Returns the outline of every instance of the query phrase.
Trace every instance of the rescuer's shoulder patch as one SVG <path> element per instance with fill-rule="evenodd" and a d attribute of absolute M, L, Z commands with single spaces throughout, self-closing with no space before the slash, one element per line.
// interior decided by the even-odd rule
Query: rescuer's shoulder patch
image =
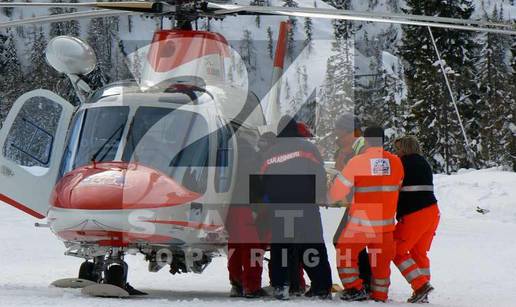
<path fill-rule="evenodd" d="M 371 175 L 376 176 L 389 176 L 391 173 L 391 167 L 389 159 L 379 158 L 375 159 L 370 159 L 371 165 Z"/>

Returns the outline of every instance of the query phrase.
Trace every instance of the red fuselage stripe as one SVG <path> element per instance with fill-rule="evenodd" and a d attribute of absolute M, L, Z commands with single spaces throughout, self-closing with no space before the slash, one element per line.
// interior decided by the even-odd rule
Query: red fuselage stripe
<path fill-rule="evenodd" d="M 3 194 L 0 194 L 0 201 L 2 201 L 26 213 L 39 219 L 41 219 L 45 218 L 45 216 L 37 212 L 18 202 L 14 200 Z"/>

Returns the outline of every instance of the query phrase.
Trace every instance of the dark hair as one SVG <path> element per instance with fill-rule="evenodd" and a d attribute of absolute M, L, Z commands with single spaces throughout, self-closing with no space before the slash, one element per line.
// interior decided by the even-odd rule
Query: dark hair
<path fill-rule="evenodd" d="M 371 126 L 366 128 L 363 135 L 371 146 L 382 146 L 384 145 L 385 137 L 384 130 L 382 127 L 376 126 Z"/>

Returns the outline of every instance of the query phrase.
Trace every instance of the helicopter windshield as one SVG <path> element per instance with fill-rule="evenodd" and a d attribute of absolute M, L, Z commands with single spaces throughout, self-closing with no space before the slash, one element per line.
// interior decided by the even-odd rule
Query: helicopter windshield
<path fill-rule="evenodd" d="M 185 110 L 154 107 L 140 107 L 136 112 L 127 139 L 127 143 L 122 160 L 140 163 L 158 170 L 169 176 L 188 189 L 201 194 L 206 191 L 208 174 L 207 170 L 209 155 L 209 140 L 208 125 L 205 119 L 199 114 Z"/>
<path fill-rule="evenodd" d="M 79 167 L 90 164 L 92 160 L 99 162 L 105 162 L 114 161 L 129 113 L 129 107 L 123 107 L 117 106 L 113 107 L 92 108 L 83 110 L 76 115 L 72 124 L 69 138 L 67 146 L 65 150 L 60 172 L 60 177 L 67 172 Z"/>

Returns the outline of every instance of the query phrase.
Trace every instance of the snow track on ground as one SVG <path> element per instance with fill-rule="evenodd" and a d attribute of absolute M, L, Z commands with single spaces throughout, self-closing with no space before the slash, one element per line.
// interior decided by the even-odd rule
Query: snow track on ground
<path fill-rule="evenodd" d="M 442 222 L 431 253 L 433 281 L 436 291 L 431 297 L 432 306 L 514 306 L 516 283 L 516 271 L 514 235 L 516 230 L 516 174 L 494 170 L 464 172 L 450 176 L 436 176 L 437 193 L 443 213 Z M 75 258 L 63 256 L 64 246 L 46 229 L 33 228 L 34 219 L 17 210 L 2 203 L 0 207 L 0 240 L 3 244 L 0 254 L 0 306 L 125 306 L 194 306 L 225 307 L 229 304 L 243 306 L 323 306 L 345 305 L 339 300 L 322 302 L 295 298 L 289 302 L 279 302 L 271 300 L 260 300 L 228 299 L 227 294 L 229 289 L 225 258 L 216 258 L 203 275 L 187 274 L 172 276 L 166 270 L 156 273 L 149 273 L 141 255 L 127 257 L 130 266 L 129 279 L 132 285 L 150 293 L 150 297 L 125 299 L 100 299 L 85 297 L 77 290 L 66 290 L 49 287 L 49 283 L 56 279 L 75 276 L 81 261 Z M 392 302 L 384 306 L 402 306 L 412 291 L 393 266 L 391 293 Z M 328 241 L 341 215 L 334 209 L 322 210 Z M 476 205 L 492 210 L 488 214 L 482 215 L 475 212 Z M 351 306 L 376 305 L 371 302 L 350 304 Z M 329 245 L 329 250 L 333 268 L 334 249 Z M 264 285 L 269 282 L 264 271 Z M 334 269 L 334 282 L 338 278 Z"/>

